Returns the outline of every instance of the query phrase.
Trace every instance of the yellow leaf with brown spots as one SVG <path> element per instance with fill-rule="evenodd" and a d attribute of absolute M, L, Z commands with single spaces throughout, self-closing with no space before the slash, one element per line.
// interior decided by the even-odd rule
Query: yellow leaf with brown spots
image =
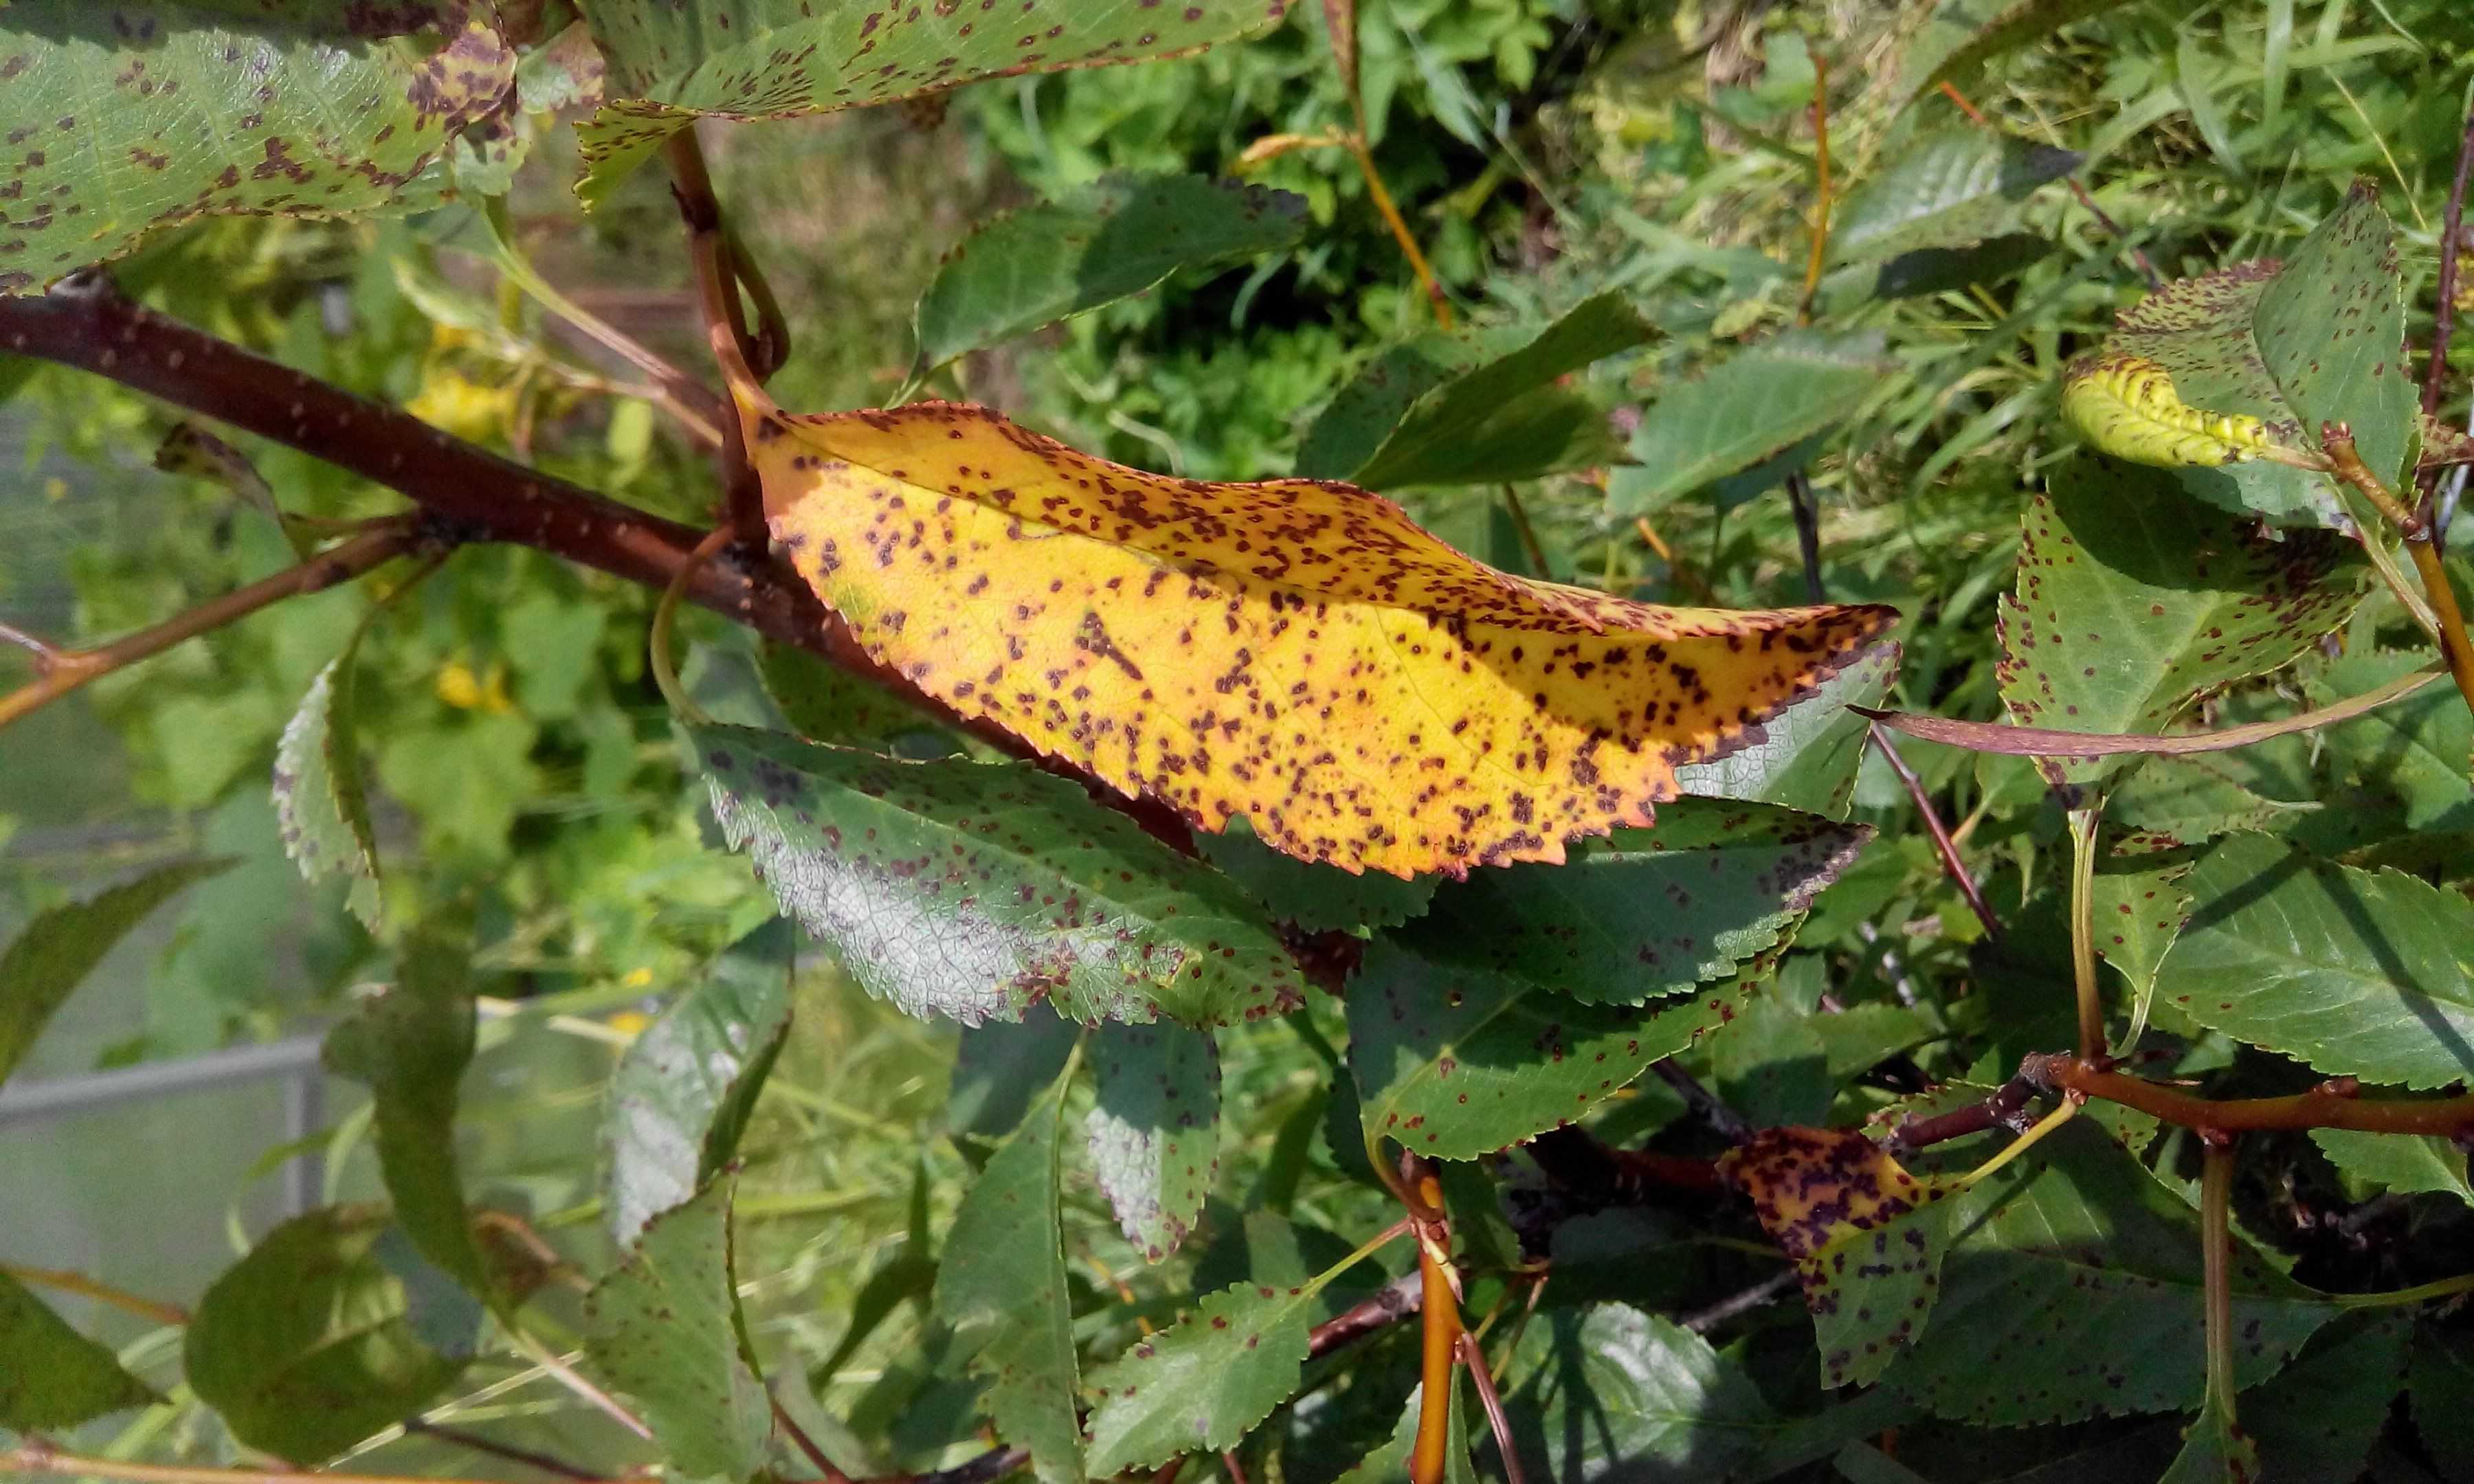
<path fill-rule="evenodd" d="M 1940 1266 L 1950 1239 L 1938 1201 L 1953 1187 L 1907 1172 L 1886 1149 L 1860 1131 L 1784 1127 L 1763 1130 L 1718 1161 L 1721 1176 L 1752 1201 L 1758 1221 L 1794 1264 L 1808 1308 L 1814 1317 L 1825 1386 L 1870 1383 L 1922 1332 L 1937 1295 Z"/>
<path fill-rule="evenodd" d="M 743 417 L 777 544 L 876 658 L 967 715 L 979 715 L 1124 791 L 1160 800 L 1207 831 L 1244 815 L 1264 841 L 1298 858 L 1402 875 L 1524 860 L 1562 861 L 1566 839 L 1651 823 L 1653 803 L 1677 795 L 1675 769 L 1758 739 L 1760 723 L 1845 664 L 1895 616 L 1882 607 L 1833 607 L 1742 612 L 1657 607 L 1512 576 L 1468 559 L 1419 528 L 1394 503 L 1344 484 L 1300 480 L 1216 484 L 1146 473 L 1077 452 L 977 406 L 937 402 L 839 415 L 793 417 L 752 400 Z"/>

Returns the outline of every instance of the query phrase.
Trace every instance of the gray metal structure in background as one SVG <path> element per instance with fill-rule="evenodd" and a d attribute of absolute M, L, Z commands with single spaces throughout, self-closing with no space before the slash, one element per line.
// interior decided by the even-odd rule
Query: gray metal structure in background
<path fill-rule="evenodd" d="M 320 1057 L 323 1036 L 310 1035 L 185 1058 L 0 1088 L 0 1129 L 262 1080 L 281 1079 L 284 1096 L 284 1143 L 298 1145 L 318 1132 L 325 1119 L 325 1073 Z M 325 1168 L 323 1148 L 309 1147 L 288 1160 L 284 1181 L 287 1214 L 300 1215 L 324 1203 Z"/>

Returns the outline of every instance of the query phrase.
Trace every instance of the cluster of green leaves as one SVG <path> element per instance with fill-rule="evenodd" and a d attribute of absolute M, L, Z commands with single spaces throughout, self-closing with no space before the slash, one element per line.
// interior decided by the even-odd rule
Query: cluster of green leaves
<path fill-rule="evenodd" d="M 2039 764 L 1908 744 L 2010 928 L 1987 940 L 1917 828 L 1854 706 L 1928 706 L 2074 730 L 2150 732 L 2358 696 L 2426 661 L 2327 482 L 2277 465 L 2151 470 L 2074 448 L 2057 411 L 2063 369 L 2142 297 L 2127 245 L 2178 278 L 2124 322 L 2191 406 L 2299 424 L 2343 419 L 2392 479 L 2417 435 L 2396 355 L 2427 304 L 2428 228 L 2394 223 L 2351 177 L 2433 218 L 2458 132 L 2469 38 L 2440 1 L 2398 5 L 2395 27 L 2285 7 L 2187 20 L 2123 8 L 2028 52 L 2031 26 L 2108 8 L 1948 4 L 1909 44 L 1889 100 L 1834 119 L 1834 230 L 1805 300 L 1812 55 L 1853 53 L 1783 16 L 1739 39 L 1758 74 L 1682 84 L 1670 38 L 1623 6 L 1443 2 L 1358 6 L 1374 157 L 1479 314 L 1435 332 L 1341 151 L 1292 151 L 1234 187 L 1216 179 L 1256 136 L 1346 126 L 1327 18 L 1346 5 L 1193 59 L 988 84 L 963 94 L 974 148 L 1008 161 L 1038 200 L 954 238 L 917 282 L 910 345 L 864 364 L 965 389 L 1029 382 L 1031 405 L 1123 458 L 1219 474 L 1293 470 L 1398 490 L 1456 542 L 1498 564 L 1661 600 L 1801 598 L 1783 484 L 1817 492 L 1828 539 L 1818 576 L 1835 596 L 1895 603 L 1903 631 L 1771 720 L 1752 745 L 1685 770 L 1655 826 L 1466 879 L 1349 876 L 1280 856 L 1242 831 L 1191 857 L 803 654 L 702 630 L 690 688 L 719 720 L 673 733 L 642 677 L 643 597 L 520 552 L 289 606 L 157 667 L 37 742 L 117 736 L 133 789 L 185 823 L 167 853 L 239 857 L 172 865 L 84 900 L 27 872 L 27 900 L 49 906 L 0 961 L 0 1077 L 111 943 L 193 882 L 155 971 L 157 1008 L 123 1057 L 179 1052 L 276 1024 L 307 1000 L 347 1009 L 327 1047 L 335 1073 L 368 1087 L 351 1194 L 261 1234 L 197 1302 L 177 1354 L 126 1366 L 0 1276 L 0 1427 L 49 1432 L 123 1407 L 213 1424 L 184 1450 L 317 1463 L 574 1345 L 650 1433 L 655 1456 L 698 1477 L 803 1471 L 795 1438 L 858 1475 L 948 1466 L 980 1455 L 988 1424 L 1047 1481 L 1234 1449 L 1249 1472 L 1302 1480 L 1400 1477 L 1420 1405 L 1414 1342 L 1388 1331 L 1319 1355 L 1313 1330 L 1402 1271 L 1408 1255 L 1357 1245 L 1397 1217 L 1378 1175 L 1396 1149 L 1438 1161 L 1473 1314 L 1530 1478 L 2227 1477 L 2245 1446 L 2277 1478 L 2449 1477 L 2469 1463 L 2462 1327 L 2361 1292 L 2452 1274 L 2474 1189 L 2445 1141 L 2325 1132 L 2252 1142 L 2238 1242 L 2236 1400 L 2208 1395 L 2191 1140 L 2092 1110 L 2024 1160 L 1867 1234 L 1903 1260 L 1807 1280 L 1808 1322 L 1788 1304 L 1680 1319 L 1768 1279 L 1740 1209 L 1608 1201 L 1519 1148 L 1568 1122 L 1612 1144 L 1705 1159 L 1720 1146 L 1644 1071 L 1669 1057 L 1755 1126 L 1856 1125 L 1979 1100 L 2021 1057 L 2070 1042 L 2069 810 L 2101 811 L 2091 888 L 2114 1027 L 2213 1092 L 2286 1091 L 2328 1074 L 2428 1090 L 2465 1079 L 2474 721 L 2430 687 L 2318 741 L 2290 737 L 2207 757 Z M 157 303 L 546 467 L 675 515 L 705 489 L 644 400 L 593 396 L 590 371 L 516 290 L 504 204 L 375 225 L 230 224 L 157 240 L 123 270 Z M 432 208 L 446 186 L 552 203 L 591 36 L 611 78 L 583 127 L 588 192 L 621 221 L 647 188 L 618 171 L 691 114 L 839 108 L 835 77 L 769 75 L 754 103 L 723 88 L 764 26 L 858 45 L 871 8 L 473 6 L 512 64 L 496 109 L 387 203 Z M 171 517 L 94 544 L 73 575 L 94 632 L 129 627 L 291 559 L 291 517 L 356 517 L 386 507 L 305 458 L 254 446 Z M 525 1143 L 475 1060 L 664 995 L 648 1022 L 587 1025 L 626 1044 L 561 1081 L 571 1063 L 484 1063 L 594 1113 L 554 1154 Z M 140 452 L 156 416 L 48 372 L 18 399 L 42 432 L 85 453 Z M 511 1442 L 579 1450 L 613 1472 L 643 1455 L 574 1402 L 549 1424 L 473 1414 Z M 356 67 L 437 55 L 450 33 L 410 6 L 402 36 L 309 35 Z M 872 101 L 1007 68 L 888 42 Z M 259 945 L 315 882 L 300 986 L 270 985 Z M 1469 1396 L 1452 1402 L 1452 1477 L 1498 1472 Z M 1348 968 L 1339 997 L 1301 982 L 1297 946 L 1317 934 Z M 11 44 L 70 47 L 78 18 L 12 13 Z M 1195 6 L 1216 41 L 1258 29 L 1260 7 Z M 2081 175 L 2128 242 L 2093 229 L 2059 181 Z M 2035 118 L 2098 97 L 2110 122 L 2056 134 Z M 1969 125 L 1927 92 L 1945 75 L 1997 121 Z M 1953 1178 L 1992 1151 L 1961 1140 L 1918 1162 Z M 133 7 L 221 38 L 215 7 Z M 2287 265 L 2207 292 L 2221 265 L 2272 252 Z M 1525 272 L 1534 211 L 1561 250 Z M 477 993 L 522 1007 L 475 1030 Z"/>

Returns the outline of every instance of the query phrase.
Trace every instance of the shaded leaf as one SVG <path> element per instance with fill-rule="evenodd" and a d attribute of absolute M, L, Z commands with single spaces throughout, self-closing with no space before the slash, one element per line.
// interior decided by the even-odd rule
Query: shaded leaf
<path fill-rule="evenodd" d="M 424 1408 L 455 1381 L 472 1354 L 481 1312 L 414 1250 L 381 1206 L 343 1206 L 317 1209 L 279 1226 L 205 1291 L 185 1334 L 185 1374 L 197 1394 L 245 1444 L 303 1465 L 315 1464 Z"/>
<path fill-rule="evenodd" d="M 2446 1477 L 2469 1476 L 2474 1468 L 2474 1431 L 2463 1424 L 2474 1412 L 2474 1334 L 2423 1328 L 2414 1336 L 2409 1365 L 2411 1411 L 2422 1442 Z"/>
<path fill-rule="evenodd" d="M 157 907 L 188 885 L 229 870 L 236 861 L 221 858 L 172 863 L 82 902 L 66 903 L 36 915 L 0 955 L 0 1081 L 5 1081 L 24 1059 L 48 1021 L 113 945 Z"/>
<path fill-rule="evenodd" d="M 1743 1476 L 1730 1471 L 1787 1427 L 1739 1364 L 1681 1325 L 1617 1302 L 1579 1309 L 1560 1308 L 1539 1316 L 1525 1330 L 1505 1376 L 1506 1404 L 1527 1476 L 1560 1481 L 1710 1480 Z"/>
<path fill-rule="evenodd" d="M 1941 1265 L 1952 1235 L 1940 1183 L 1911 1175 L 1880 1144 L 1860 1131 L 1774 1126 L 1719 1159 L 1723 1176 L 1753 1203 L 1756 1217 L 1791 1260 L 1814 1320 L 1824 1386 L 1870 1385 L 1925 1328 L 1936 1298 Z"/>
<path fill-rule="evenodd" d="M 2072 173 L 2081 161 L 2081 156 L 1979 128 L 1948 128 L 1926 132 L 1847 196 L 1831 217 L 1830 248 L 1836 261 L 1873 261 L 1925 249 L 1960 247 L 2012 231 L 2022 224 L 2022 207 L 2038 187 Z"/>
<path fill-rule="evenodd" d="M 1678 768 L 1677 782 L 1686 794 L 1776 803 L 1834 819 L 1847 818 L 1865 747 L 1869 718 L 1852 707 L 1878 706 L 1887 695 L 1901 660 L 1900 645 L 1884 639 L 1870 646 L 1803 700 L 1777 712 L 1737 748 L 1712 759 Z"/>
<path fill-rule="evenodd" d="M 1090 1382 L 1103 1399 L 1090 1418 L 1090 1472 L 1101 1476 L 1157 1465 L 1182 1453 L 1228 1448 L 1297 1391 L 1307 1353 L 1317 1300 L 1331 1273 L 1294 1285 L 1244 1282 L 1208 1295 L 1177 1325 L 1137 1342 L 1125 1355 L 1093 1373 Z"/>
<path fill-rule="evenodd" d="M 2468 1156 L 2449 1138 L 2433 1136 L 2407 1136 L 2316 1128 L 2310 1137 L 2338 1168 L 2354 1179 L 2398 1193 L 2445 1192 L 2474 1206 L 2474 1186 L 2468 1184 Z"/>
<path fill-rule="evenodd" d="M 1076 1410 L 1079 1377 L 1059 1228 L 1059 1129 L 1069 1071 L 1056 1080 L 1007 1142 L 987 1161 L 956 1213 L 934 1283 L 934 1309 L 956 1331 L 956 1341 L 989 1383 L 984 1400 L 1002 1440 L 1029 1448 L 1038 1474 L 1048 1484 L 1083 1479 L 1083 1441 Z M 1150 1034 L 1193 1035 L 1165 1026 Z"/>
<path fill-rule="evenodd" d="M 443 158 L 458 130 L 502 107 L 514 82 L 516 55 L 496 28 L 493 8 L 420 3 L 390 7 L 293 6 L 241 16 L 230 7 L 167 0 L 106 7 L 80 0 L 16 0 L 0 17 L 12 116 L 25 126 L 4 186 L 12 246 L 0 265 L 0 293 L 34 291 L 79 268 L 124 254 L 150 231 L 206 217 L 235 213 L 319 216 L 436 205 L 449 189 Z M 428 27 L 409 42 L 386 38 Z"/>
<path fill-rule="evenodd" d="M 2425 1089 L 2474 1076 L 2474 970 L 2464 949 L 2474 939 L 2474 902 L 2398 872 L 2358 870 L 2317 860 L 2267 836 L 2230 836 L 2199 860 L 2188 880 L 2196 906 L 2166 962 L 2165 980 L 2172 1005 L 2200 1024 L 2303 1061 L 2324 1072 Z"/>
<path fill-rule="evenodd" d="M 2390 792 L 2404 805 L 2404 825 L 2416 831 L 2460 830 L 2474 826 L 2474 711 L 2451 686 L 2431 687 L 2368 712 L 2360 723 L 2328 733 L 2327 752 L 2344 779 Z M 2425 656 L 2403 652 L 2378 652 L 2366 646 L 2345 655 L 2310 687 L 2313 698 L 2380 692 L 2425 673 Z"/>
<path fill-rule="evenodd" d="M 1561 378 L 1651 339 L 1656 331 L 1620 293 L 1606 292 L 1586 299 L 1545 326 L 1499 326 L 1414 342 L 1386 354 L 1339 394 L 1300 443 L 1299 472 L 1351 480 L 1369 489 L 1507 482 L 1609 461 L 1620 451 L 1601 411 L 1583 397 L 1557 389 Z"/>
<path fill-rule="evenodd" d="M 1067 781 L 1020 763 L 903 762 L 737 727 L 691 727 L 725 837 L 753 856 L 758 874 L 807 929 L 831 944 L 862 988 L 916 1016 L 941 1014 L 961 1021 L 1014 1020 L 1043 997 L 1072 1019 L 1148 1021 L 1160 1015 L 1195 1026 L 1225 1024 L 1284 1012 L 1298 1001 L 1297 967 L 1254 909 L 1224 876 L 1173 852 Z"/>
<path fill-rule="evenodd" d="M 1810 1023 L 1815 1017 L 1798 1012 L 1773 993 L 1755 993 L 1707 1047 L 1709 1067 L 1722 1100 L 1754 1126 L 1814 1124 L 1827 1115 L 1836 1085 L 1829 1070 L 1827 1047 Z"/>
<path fill-rule="evenodd" d="M 606 1158 L 605 1213 L 612 1240 L 622 1248 L 634 1242 L 652 1216 L 691 1199 L 727 1166 L 791 1024 L 790 976 L 796 944 L 788 920 L 776 918 L 730 946 L 707 974 L 643 1031 L 622 1054 L 611 1077 L 603 1133 Z"/>
<path fill-rule="evenodd" d="M 1217 267 L 1298 245 L 1309 227 L 1304 197 L 1197 176 L 1111 173 L 1055 200 L 1016 209 L 980 226 L 946 256 L 915 308 L 917 352 L 910 373 L 913 382 L 957 357 L 1147 289 L 1182 268 Z"/>
<path fill-rule="evenodd" d="M 1091 1045 L 1096 1100 L 1087 1119 L 1088 1149 L 1100 1188 L 1106 1194 L 1128 1241 L 1154 1263 L 1174 1252 L 1189 1233 L 1217 1174 L 1220 1131 L 1221 1067 L 1212 1034 L 1162 1023 L 1151 1026 L 1104 1026 L 1094 1033 Z"/>
<path fill-rule="evenodd" d="M 2097 958 L 2121 974 L 2133 999 L 2132 1039 L 2145 1028 L 2162 963 L 2179 932 L 2194 901 L 2185 882 L 2192 867 L 2188 853 L 2127 855 L 2108 851 L 2098 860 L 2091 881 L 2092 939 Z"/>
<path fill-rule="evenodd" d="M 2362 1476 L 2368 1453 L 2388 1424 L 2390 1406 L 2407 1380 L 2407 1340 L 2413 1328 L 2405 1311 L 2372 1308 L 2344 1313 L 2322 1329 L 2293 1363 L 2241 1397 L 2240 1411 L 2262 1460 L 2263 1476 L 2283 1484 L 2352 1484 Z"/>
<path fill-rule="evenodd" d="M 1886 368 L 1879 336 L 1833 337 L 1795 330 L 1729 355 L 1701 376 L 1667 389 L 1648 409 L 1629 446 L 1637 467 L 1620 470 L 1610 480 L 1610 505 L 1620 516 L 1653 512 L 1669 500 L 1760 463 L 1846 419 L 1880 387 Z"/>
<path fill-rule="evenodd" d="M 741 1352 L 729 1231 L 735 1177 L 724 1175 L 689 1201 L 651 1217 L 618 1267 L 597 1281 L 585 1300 L 587 1352 L 613 1382 L 637 1400 L 641 1415 L 674 1468 L 691 1476 L 748 1477 L 764 1465 L 772 1424 L 766 1391 Z"/>
<path fill-rule="evenodd" d="M 826 744 L 882 747 L 907 735 L 943 730 L 943 722 L 877 684 L 873 684 L 802 648 L 767 639 L 759 644 L 757 669 L 765 690 L 791 729 L 808 739 Z"/>
<path fill-rule="evenodd" d="M 1861 607 L 1745 613 L 1659 608 L 1507 576 L 1443 546 L 1389 502 L 1346 487 L 1295 480 L 1216 485 L 1148 474 L 1083 456 L 967 404 L 926 403 L 886 411 L 795 419 L 761 404 L 742 408 L 777 539 L 822 599 L 847 618 L 869 654 L 936 695 L 1122 789 L 1160 800 L 1207 831 L 1246 815 L 1259 837 L 1291 855 L 1403 875 L 1523 859 L 1562 860 L 1565 838 L 1648 821 L 1648 805 L 1674 790 L 1673 768 L 1717 753 L 1837 669 L 1890 619 L 1888 610 Z"/>
<path fill-rule="evenodd" d="M 2259 795 L 2213 763 L 2190 758 L 2156 757 L 2135 769 L 2110 791 L 2104 814 L 2112 850 L 2118 856 L 2155 853 L 2201 845 L 2231 831 L 2263 828 L 2296 806 Z"/>
<path fill-rule="evenodd" d="M 376 931 L 382 910 L 380 867 L 367 806 L 354 716 L 355 660 L 363 628 L 357 628 L 342 654 L 318 673 L 279 737 L 273 773 L 273 795 L 285 850 L 310 883 L 335 874 L 351 881 L 347 905 L 365 925 Z"/>
<path fill-rule="evenodd" d="M 460 1079 L 473 1053 L 475 1010 L 468 980 L 471 968 L 463 951 L 434 928 L 414 933 L 400 955 L 394 983 L 356 1003 L 352 1015 L 328 1032 L 321 1056 L 327 1070 L 369 1087 L 373 1094 L 375 1140 L 385 1185 L 395 1204 L 395 1219 L 424 1256 L 476 1295 L 490 1292 L 490 1282 L 467 1209 L 455 1152 L 454 1127 Z"/>
<path fill-rule="evenodd" d="M 1037 1092 L 1054 1082 L 1079 1041 L 1080 1028 L 1045 1005 L 1027 1008 L 1020 1022 L 992 1021 L 960 1029 L 950 1091 L 944 1107 L 946 1131 L 956 1136 L 972 1135 L 995 1140 L 1017 1127 Z"/>
<path fill-rule="evenodd" d="M 111 1350 L 81 1334 L 15 1279 L 0 1271 L 0 1427 L 20 1432 L 65 1429 L 112 1411 L 153 1404 L 159 1400 L 152 1388 L 123 1369 Z"/>
<path fill-rule="evenodd" d="M 1427 916 L 1401 937 L 1428 957 L 1493 969 L 1592 1004 L 1640 1004 L 1731 973 L 1739 965 L 1777 945 L 1819 892 L 1850 865 L 1872 832 L 1868 826 L 1841 825 L 1769 805 L 1686 798 L 1661 806 L 1656 828 L 1621 831 L 1577 850 L 1564 866 L 1523 865 L 1485 872 L 1441 888 Z"/>
<path fill-rule="evenodd" d="M 1911 101 L 1943 81 L 1967 78 L 1985 61 L 2055 32 L 2061 28 L 2116 8 L 2123 0 L 2018 0 L 1972 33 L 1931 53 L 1909 56 L 1904 91 Z"/>
<path fill-rule="evenodd" d="M 2184 1436 L 2183 1447 L 2158 1484 L 2256 1484 L 2260 1477 L 2258 1449 L 2253 1440 L 2239 1426 L 2230 1407 L 2204 1406 Z"/>
<path fill-rule="evenodd" d="M 663 0 L 595 0 L 586 14 L 607 63 L 606 103 L 576 131 L 586 171 L 576 189 L 587 203 L 599 200 L 672 134 L 700 115 L 730 119 L 781 118 L 898 101 L 981 79 L 1177 56 L 1260 31 L 1284 16 L 1285 0 L 1193 0 L 1182 6 L 1081 6 L 1051 0 L 1023 0 L 999 15 L 972 5 L 890 9 L 873 0 L 718 0 L 684 7 Z"/>
<path fill-rule="evenodd" d="M 1429 874 L 1405 879 L 1381 873 L 1351 874 L 1335 865 L 1303 861 L 1280 853 L 1254 837 L 1250 827 L 1233 819 L 1225 833 L 1198 835 L 1196 843 L 1203 857 L 1234 880 L 1276 921 L 1290 922 L 1306 932 L 1395 926 L 1424 915 L 1443 877 Z"/>
<path fill-rule="evenodd" d="M 2337 539 L 2306 532 L 2270 542 L 2237 519 L 2177 497 L 2165 473 L 2081 455 L 2054 471 L 2025 515 L 2016 592 L 2001 601 L 2000 687 L 2010 716 L 2020 725 L 2119 733 L 2159 731 L 2198 699 L 2238 680 L 2272 672 L 2310 651 L 2319 637 L 2344 622 L 2360 593 L 2355 574 L 2340 570 Z M 2087 784 L 2111 777 L 2120 764 L 2045 758 L 2039 768 L 2055 784 Z"/>
<path fill-rule="evenodd" d="M 1946 1228 L 1953 1234 L 1928 1325 L 1883 1380 L 1938 1416 L 1979 1425 L 2012 1425 L 2196 1407 L 2204 1391 L 2204 1280 L 2197 1214 L 2185 1193 L 2143 1168 L 2092 1111 L 2052 1132 L 2023 1157 L 1970 1189 L 1944 1199 Z M 2272 1374 L 2342 1307 L 2268 1268 L 2237 1235 L 2232 1265 L 2236 1379 L 2249 1385 Z M 2152 1129 L 2129 1114 L 2126 1127 Z"/>
<path fill-rule="evenodd" d="M 1533 982 L 1481 969 L 1431 962 L 1385 939 L 1370 945 L 1346 999 L 1351 1040 L 1349 1061 L 1367 1134 L 1392 1138 L 1418 1155 L 1448 1160 L 1471 1160 L 1583 1115 L 1659 1059 L 1673 1054 L 1732 1017 L 1750 986 L 1728 985 L 1637 1008 L 1586 1005 Z"/>

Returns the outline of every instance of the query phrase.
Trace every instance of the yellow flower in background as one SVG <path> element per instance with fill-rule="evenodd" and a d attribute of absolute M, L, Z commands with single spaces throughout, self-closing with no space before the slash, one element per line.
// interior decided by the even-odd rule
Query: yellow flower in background
<path fill-rule="evenodd" d="M 508 691 L 504 663 L 492 663 L 485 676 L 477 674 L 461 658 L 449 662 L 441 668 L 434 683 L 434 692 L 441 702 L 456 709 L 475 710 L 490 714 L 506 714 L 515 708 Z"/>
<path fill-rule="evenodd" d="M 513 383 L 488 388 L 453 370 L 432 365 L 425 373 L 423 384 L 405 410 L 433 427 L 469 441 L 480 441 L 496 435 L 511 423 L 516 411 L 518 389 Z"/>

